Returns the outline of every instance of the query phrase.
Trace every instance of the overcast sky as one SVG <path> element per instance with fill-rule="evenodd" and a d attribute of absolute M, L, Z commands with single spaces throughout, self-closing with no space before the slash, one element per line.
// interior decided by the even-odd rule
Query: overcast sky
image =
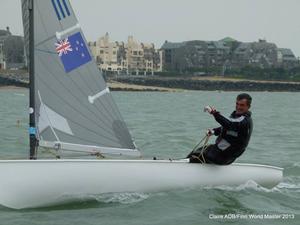
<path fill-rule="evenodd" d="M 165 40 L 176 42 L 191 40 L 219 40 L 225 37 L 229 36 L 240 41 L 246 42 L 257 41 L 260 37 L 274 43 L 279 47 L 291 48 L 296 56 L 300 56 L 300 0 L 104 0 L 70 0 L 73 7 L 84 32 L 88 40 L 94 40 L 108 32 L 113 40 L 118 41 L 126 41 L 129 34 L 133 35 L 138 41 L 155 43 L 156 47 L 160 47 Z M 20 0 L 0 0 L 0 29 L 4 29 L 9 26 L 13 34 L 23 34 L 21 15 L 21 7 Z"/>

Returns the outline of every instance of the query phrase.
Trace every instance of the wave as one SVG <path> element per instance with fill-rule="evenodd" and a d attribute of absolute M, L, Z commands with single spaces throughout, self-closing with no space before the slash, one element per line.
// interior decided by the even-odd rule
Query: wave
<path fill-rule="evenodd" d="M 296 162 L 291 166 L 300 168 L 300 162 Z"/>
<path fill-rule="evenodd" d="M 297 192 L 300 192 L 300 184 L 298 183 L 299 184 L 294 184 L 282 182 L 282 184 L 281 182 L 278 186 L 279 189 L 286 189 L 293 190 Z"/>
<path fill-rule="evenodd" d="M 286 178 L 276 186 L 270 189 L 264 187 L 258 184 L 254 181 L 250 180 L 245 183 L 238 186 L 233 186 L 223 185 L 211 187 L 205 187 L 205 189 L 213 189 L 227 191 L 231 191 L 236 192 L 253 190 L 254 191 L 268 193 L 281 193 L 283 194 L 287 192 L 300 192 L 300 183 L 297 183 L 294 178 Z"/>
<path fill-rule="evenodd" d="M 94 196 L 96 201 L 104 203 L 113 203 L 128 204 L 137 203 L 143 201 L 149 197 L 149 195 L 148 194 L 140 193 L 111 193 L 109 194 L 103 194 Z"/>
<path fill-rule="evenodd" d="M 24 97 L 25 95 L 26 94 L 18 93 L 14 93 L 15 96 L 20 96 Z"/>
<path fill-rule="evenodd" d="M 220 186 L 206 186 L 202 188 L 205 190 L 219 190 L 232 192 L 251 191 L 259 192 L 264 193 L 270 193 L 289 194 L 292 192 L 300 192 L 300 185 L 293 177 L 288 177 L 281 182 L 276 186 L 270 189 L 262 186 L 252 180 L 250 180 L 245 183 L 238 186 L 218 185 Z M 128 204 L 137 203 L 143 201 L 147 199 L 151 196 L 161 197 L 169 194 L 171 192 L 158 192 L 154 193 L 114 193 L 104 194 L 93 196 L 89 196 L 98 202 L 103 203 L 113 203 Z M 188 188 L 180 191 L 192 191 Z"/>
<path fill-rule="evenodd" d="M 77 195 L 69 194 L 65 193 L 65 194 L 61 196 L 62 201 L 56 205 L 52 206 L 55 208 L 58 206 L 65 205 L 70 205 L 74 206 L 75 203 L 82 203 L 95 202 L 107 204 L 117 203 L 118 204 L 130 204 L 137 203 L 143 201 L 149 197 L 149 195 L 148 194 L 140 193 L 111 193 L 95 195 L 91 194 L 86 194 L 82 195 L 78 194 Z"/>
<path fill-rule="evenodd" d="M 232 191 L 237 192 L 245 190 L 249 190 L 260 191 L 268 193 L 270 192 L 274 192 L 278 191 L 278 190 L 277 186 L 270 189 L 263 187 L 255 182 L 256 181 L 250 180 L 245 183 L 238 186 L 234 186 L 222 185 L 211 187 L 205 187 L 205 189 L 212 189 L 228 191 Z"/>
<path fill-rule="evenodd" d="M 23 210 L 28 211 L 35 211 L 37 210 L 42 211 L 57 210 L 76 209 L 80 209 L 93 208 L 103 204 L 105 205 L 116 204 L 131 204 L 140 202 L 148 198 L 149 195 L 142 193 L 113 193 L 96 195 L 86 194 L 81 194 L 83 195 L 77 194 L 75 195 L 66 193 L 60 196 L 61 201 L 52 205 L 41 207 L 25 209 Z M 1 210 L 9 209 L 4 206 L 0 205 Z"/>
<path fill-rule="evenodd" d="M 300 177 L 298 176 L 288 176 L 290 177 L 285 177 L 283 181 L 278 184 L 277 187 L 281 190 L 287 190 L 293 192 L 300 192 Z"/>

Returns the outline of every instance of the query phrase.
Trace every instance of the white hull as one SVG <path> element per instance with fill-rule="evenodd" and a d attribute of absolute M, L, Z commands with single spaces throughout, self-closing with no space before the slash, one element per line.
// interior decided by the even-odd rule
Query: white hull
<path fill-rule="evenodd" d="M 234 164 L 227 166 L 220 166 L 204 164 L 192 164 L 184 160 L 171 161 L 167 160 L 33 160 L 0 160 L 0 204 L 15 209 L 38 207 L 53 205 L 72 200 L 76 197 L 85 197 L 107 193 L 130 192 L 154 192 L 180 188 L 204 186 L 229 185 L 239 185 L 251 180 L 265 187 L 272 187 L 278 184 L 282 179 L 282 168 L 262 165 L 250 164 Z"/>

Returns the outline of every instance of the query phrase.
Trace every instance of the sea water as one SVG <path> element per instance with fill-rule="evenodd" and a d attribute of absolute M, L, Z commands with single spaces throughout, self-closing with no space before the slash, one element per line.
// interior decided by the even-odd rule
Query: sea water
<path fill-rule="evenodd" d="M 50 225 L 54 224 L 63 225 L 95 225 L 99 224 L 110 225 L 134 224 L 139 225 L 157 224 L 166 225 L 229 224 L 300 224 L 300 93 L 252 92 L 253 102 L 251 109 L 253 113 L 254 129 L 250 143 L 245 153 L 236 162 L 267 164 L 284 168 L 284 177 L 282 182 L 272 189 L 263 188 L 251 181 L 236 187 L 230 187 L 225 185 L 212 188 L 207 187 L 192 189 L 186 189 L 154 193 L 132 193 L 110 194 L 95 196 L 93 201 L 85 201 L 46 208 L 22 210 L 13 210 L 0 206 L 0 225 Z M 237 92 L 205 91 L 183 91 L 179 92 L 113 92 L 113 96 L 122 114 L 137 145 L 141 150 L 145 158 L 181 158 L 187 155 L 200 139 L 204 136 L 206 129 L 219 126 L 212 117 L 203 111 L 204 106 L 209 105 L 215 106 L 223 115 L 229 115 L 234 109 Z M 26 158 L 28 154 L 28 89 L 0 89 L 0 159 Z M 200 175 L 194 179 L 201 179 Z"/>

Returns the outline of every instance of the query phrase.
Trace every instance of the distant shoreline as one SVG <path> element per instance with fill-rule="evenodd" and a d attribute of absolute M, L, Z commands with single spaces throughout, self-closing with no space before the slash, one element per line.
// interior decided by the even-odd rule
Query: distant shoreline
<path fill-rule="evenodd" d="M 142 92 L 172 92 L 183 91 L 179 89 L 166 88 L 158 87 L 143 86 L 141 85 L 135 85 L 119 83 L 114 82 L 112 83 L 107 83 L 111 91 L 123 91 Z M 22 86 L 10 85 L 8 84 L 4 85 L 0 84 L 0 90 L 4 90 L 21 89 L 28 89 L 28 87 Z"/>
<path fill-rule="evenodd" d="M 259 91 L 282 92 L 300 92 L 300 82 L 276 81 L 249 80 L 238 79 L 218 77 L 189 77 L 185 78 L 173 77 L 145 77 L 141 76 L 137 77 L 132 76 L 124 77 L 120 77 L 111 78 L 111 80 L 122 83 L 140 85 L 147 86 L 160 87 L 185 90 L 191 90 L 214 91 Z"/>
<path fill-rule="evenodd" d="M 144 91 L 157 92 L 175 92 L 187 90 L 217 91 L 259 91 L 282 92 L 300 92 L 300 82 L 279 81 L 247 80 L 230 78 L 216 77 L 169 77 L 147 76 L 117 76 L 115 77 L 109 77 L 107 81 L 111 91 Z M 23 73 L 19 74 L 2 74 L 0 71 L 0 89 L 8 89 L 8 87 L 17 88 L 29 88 L 28 75 Z"/>
<path fill-rule="evenodd" d="M 6 86 L 0 86 L 0 90 L 13 89 L 28 89 L 25 87 L 21 87 L 10 85 Z"/>

